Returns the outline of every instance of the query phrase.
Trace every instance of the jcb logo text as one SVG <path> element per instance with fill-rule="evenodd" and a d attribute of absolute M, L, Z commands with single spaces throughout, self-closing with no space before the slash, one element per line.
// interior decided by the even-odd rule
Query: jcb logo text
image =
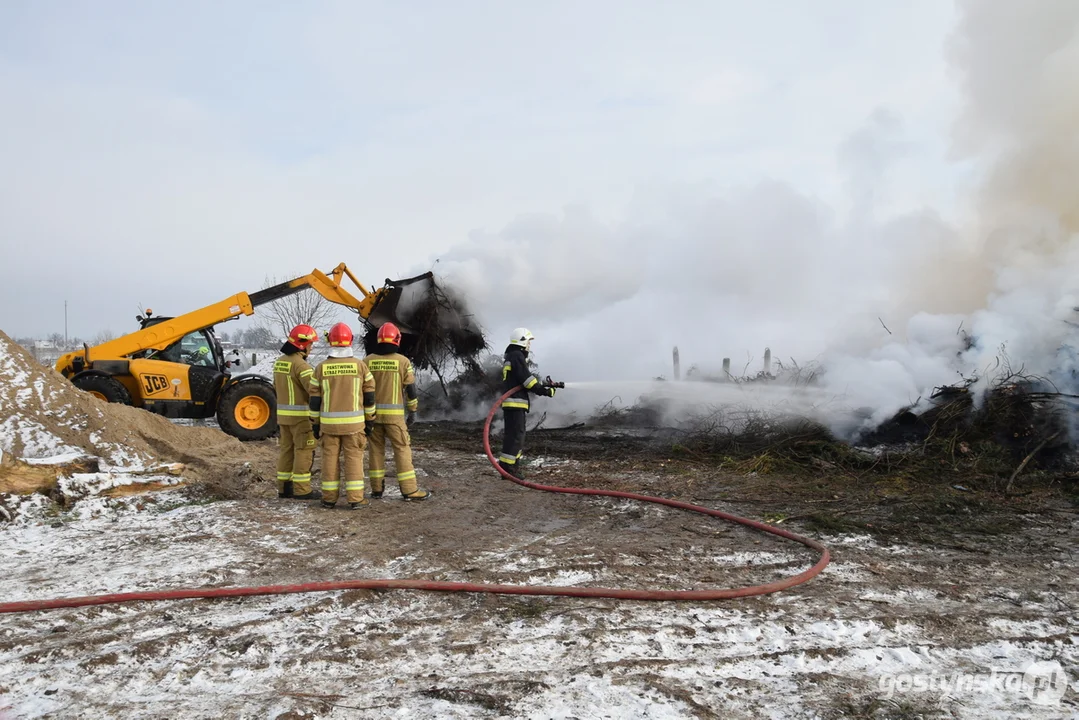
<path fill-rule="evenodd" d="M 168 380 L 165 375 L 142 375 L 141 378 L 145 395 L 151 395 L 162 391 L 168 389 L 169 385 Z"/>

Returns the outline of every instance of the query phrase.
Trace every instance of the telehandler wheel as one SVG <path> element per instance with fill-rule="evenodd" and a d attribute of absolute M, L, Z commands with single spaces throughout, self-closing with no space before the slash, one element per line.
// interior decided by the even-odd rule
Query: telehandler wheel
<path fill-rule="evenodd" d="M 127 388 L 115 378 L 101 375 L 89 375 L 73 378 L 73 384 L 79 389 L 87 392 L 103 401 L 128 405 L 132 405 L 132 398 Z"/>
<path fill-rule="evenodd" d="M 217 414 L 218 423 L 223 431 L 243 441 L 263 440 L 275 434 L 278 429 L 275 410 L 276 406 L 276 396 L 273 386 L 267 382 L 257 381 L 243 381 L 230 386 L 224 390 L 218 403 Z"/>

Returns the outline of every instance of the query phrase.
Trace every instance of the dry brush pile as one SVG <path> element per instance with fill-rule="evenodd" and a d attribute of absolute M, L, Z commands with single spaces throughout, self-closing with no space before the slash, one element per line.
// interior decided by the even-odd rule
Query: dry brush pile
<path fill-rule="evenodd" d="M 555 448 L 562 442 L 574 446 L 574 436 L 616 428 L 636 430 L 624 437 L 629 445 L 608 440 L 589 454 L 616 456 L 629 450 L 678 457 L 747 473 L 792 472 L 828 475 L 838 472 L 857 477 L 884 476 L 934 482 L 962 483 L 1009 494 L 1029 478 L 1076 488 L 1076 414 L 1079 397 L 1059 391 L 1044 378 L 1008 371 L 989 383 L 970 379 L 953 386 L 937 387 L 930 398 L 903 409 L 881 425 L 849 441 L 840 440 L 823 423 L 795 413 L 727 405 L 673 418 L 661 399 L 645 399 L 630 407 L 603 406 L 586 422 L 575 427 L 539 431 L 538 436 Z M 770 382 L 756 376 L 744 382 Z"/>

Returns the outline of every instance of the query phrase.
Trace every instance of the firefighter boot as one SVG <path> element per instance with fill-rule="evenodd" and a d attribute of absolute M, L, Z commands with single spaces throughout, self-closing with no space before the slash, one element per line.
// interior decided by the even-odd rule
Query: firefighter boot
<path fill-rule="evenodd" d="M 370 506 L 369 502 L 365 497 L 362 500 L 354 502 L 349 502 L 349 509 L 354 510 L 365 509 Z"/>
<path fill-rule="evenodd" d="M 401 494 L 404 501 L 423 501 L 428 499 L 432 496 L 432 492 L 418 487 L 414 492 L 407 494 Z"/>
<path fill-rule="evenodd" d="M 373 470 L 369 471 L 369 477 L 371 489 L 371 493 L 370 497 L 373 499 L 380 499 L 383 497 L 385 477 L 385 469 L 380 470 Z"/>
<path fill-rule="evenodd" d="M 307 493 L 302 495 L 292 495 L 292 499 L 303 500 L 317 500 L 321 499 L 322 495 L 320 491 L 312 490 Z"/>
<path fill-rule="evenodd" d="M 293 484 L 291 480 L 283 481 L 279 489 L 278 497 L 281 499 L 289 499 L 293 498 Z"/>
<path fill-rule="evenodd" d="M 524 479 L 524 475 L 523 470 L 519 461 L 512 464 L 500 461 L 498 465 L 510 475 L 518 479 Z"/>
<path fill-rule="evenodd" d="M 370 484 L 372 499 L 380 499 L 383 495 L 386 471 L 385 450 L 386 437 L 383 425 L 375 424 L 368 439 L 368 477 Z"/>

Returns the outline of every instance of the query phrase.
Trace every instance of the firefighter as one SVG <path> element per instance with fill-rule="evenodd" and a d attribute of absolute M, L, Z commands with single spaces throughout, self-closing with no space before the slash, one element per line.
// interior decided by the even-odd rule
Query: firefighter
<path fill-rule="evenodd" d="M 523 388 L 502 402 L 504 429 L 502 449 L 499 458 L 499 466 L 508 473 L 520 479 L 524 477 L 521 467 L 526 424 L 526 415 L 530 408 L 529 393 L 550 397 L 554 397 L 556 389 L 543 383 L 529 370 L 528 355 L 534 335 L 526 328 L 518 328 L 513 331 L 504 355 L 501 393 L 505 393 L 517 386 Z"/>
<path fill-rule="evenodd" d="M 277 419 L 280 430 L 277 481 L 279 498 L 317 499 L 320 494 L 311 490 L 311 471 L 316 443 L 310 418 L 309 401 L 309 389 L 314 370 L 306 360 L 310 348 L 317 339 L 317 333 L 310 325 L 300 324 L 293 328 L 280 351 L 282 355 L 274 362 L 274 381 L 277 403 Z"/>
<path fill-rule="evenodd" d="M 376 413 L 370 437 L 369 477 L 371 484 L 371 497 L 377 499 L 383 497 L 385 474 L 385 446 L 387 439 L 392 446 L 397 479 L 403 498 L 407 501 L 420 501 L 428 499 L 433 493 L 418 487 L 412 460 L 408 428 L 412 423 L 419 406 L 413 368 L 410 360 L 400 353 L 401 333 L 394 323 L 385 323 L 378 329 L 376 349 L 364 359 L 374 377 L 376 400 Z"/>
<path fill-rule="evenodd" d="M 337 323 L 330 329 L 327 338 L 331 347 L 328 358 L 317 366 L 312 377 L 310 404 L 314 435 L 317 440 L 321 437 L 322 461 L 322 508 L 334 508 L 339 497 L 340 473 L 344 476 L 346 500 L 350 509 L 363 509 L 369 504 L 364 495 L 363 457 L 366 444 L 366 423 L 374 421 L 376 408 L 374 378 L 364 361 L 355 358 L 352 347 L 353 333 L 346 323 Z M 339 456 L 344 458 L 339 466 Z M 343 464 L 343 473 L 338 472 Z"/>

